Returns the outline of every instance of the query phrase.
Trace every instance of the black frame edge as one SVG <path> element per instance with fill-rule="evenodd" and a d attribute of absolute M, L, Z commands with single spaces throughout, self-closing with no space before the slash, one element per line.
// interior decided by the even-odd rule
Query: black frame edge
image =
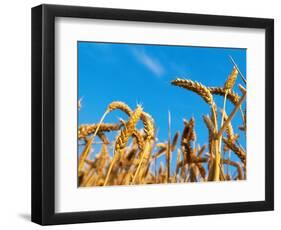
<path fill-rule="evenodd" d="M 265 112 L 266 110 L 265 117 L 266 122 L 265 133 L 265 139 L 266 137 L 265 144 L 266 144 L 265 149 L 265 155 L 266 153 L 265 162 L 265 184 L 266 188 L 265 193 L 265 199 L 268 206 L 268 210 L 274 210 L 274 19 L 270 19 L 267 23 L 265 30 L 265 90 Z"/>
<path fill-rule="evenodd" d="M 31 166 L 32 164 L 31 173 L 31 202 L 31 220 L 36 223 L 42 224 L 42 212 L 43 208 L 41 195 L 43 187 L 41 186 L 42 182 L 42 139 L 42 63 L 42 41 L 43 37 L 42 30 L 42 5 L 32 8 L 31 23 L 31 66 L 31 76 L 32 80 L 31 85 L 31 99 L 32 103 L 31 116 L 31 141 L 32 139 L 31 148 L 32 155 L 31 158 Z"/>
<path fill-rule="evenodd" d="M 183 217 L 196 216 L 211 215 L 226 214 L 243 213 L 252 212 L 271 211 L 272 209 L 271 205 L 266 201 L 255 201 L 253 202 L 225 203 L 214 204 L 181 206 L 163 207 L 150 208 L 128 209 L 101 211 L 78 212 L 66 213 L 59 213 L 52 216 L 49 220 L 49 222 L 44 223 L 47 225 L 70 224 L 86 223 L 95 222 L 114 221 L 137 220 L 145 219 L 164 218 Z"/>
<path fill-rule="evenodd" d="M 72 17 L 94 19 L 124 20 L 125 21 L 148 22 L 166 23 L 179 24 L 187 24 L 186 22 L 188 19 L 188 24 L 197 25 L 202 25 L 234 27 L 261 28 L 266 28 L 268 24 L 270 24 L 273 19 L 269 18 L 243 17 L 239 16 L 215 15 L 203 14 L 160 11 L 137 10 L 131 9 L 109 8 L 78 6 L 64 5 L 46 4 L 41 5 L 48 11 L 52 13 L 54 16 L 67 17 Z"/>

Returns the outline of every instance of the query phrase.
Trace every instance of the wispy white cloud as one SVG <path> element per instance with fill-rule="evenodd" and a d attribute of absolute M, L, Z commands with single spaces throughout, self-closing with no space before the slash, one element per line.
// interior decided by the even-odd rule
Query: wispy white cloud
<path fill-rule="evenodd" d="M 149 55 L 143 50 L 139 49 L 132 49 L 132 52 L 133 54 L 139 62 L 140 62 L 146 67 L 153 73 L 156 75 L 154 76 L 161 77 L 165 73 L 165 69 L 164 68 L 156 58 Z"/>

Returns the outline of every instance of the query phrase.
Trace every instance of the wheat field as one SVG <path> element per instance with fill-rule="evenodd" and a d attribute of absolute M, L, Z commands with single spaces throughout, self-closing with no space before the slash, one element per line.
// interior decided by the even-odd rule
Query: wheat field
<path fill-rule="evenodd" d="M 81 124 L 78 128 L 78 143 L 80 147 L 78 157 L 78 187 L 149 184 L 180 183 L 218 181 L 246 180 L 246 149 L 240 143 L 240 135 L 236 134 L 233 130 L 241 129 L 245 139 L 246 133 L 246 111 L 241 108 L 246 101 L 246 80 L 240 72 L 238 66 L 234 65 L 222 85 L 217 87 L 207 86 L 200 82 L 182 78 L 176 78 L 171 81 L 170 87 L 177 87 L 183 94 L 190 91 L 201 97 L 209 110 L 209 114 L 201 114 L 202 119 L 196 121 L 196 123 L 203 123 L 208 130 L 208 139 L 205 144 L 201 145 L 197 141 L 195 119 L 191 116 L 184 119 L 182 123 L 182 129 L 172 134 L 170 128 L 172 121 L 170 115 L 167 124 L 169 128 L 166 141 L 159 142 L 156 133 L 157 122 L 143 106 L 136 104 L 134 108 L 130 108 L 125 101 L 114 101 L 107 105 L 106 111 L 100 115 L 100 120 L 92 124 Z M 115 123 L 104 123 L 106 116 L 115 110 L 119 110 L 126 115 L 127 120 L 117 119 Z M 232 122 L 235 116 L 240 116 L 242 123 L 234 129 Z M 239 84 L 239 92 L 234 92 L 234 87 L 239 76 L 242 78 L 244 85 Z M 228 115 L 226 111 L 227 100 L 234 106 Z M 214 97 L 223 97 L 223 105 L 217 105 Z M 156 167 L 158 159 L 164 156 L 165 161 L 161 161 L 160 167 Z M 83 110 L 83 102 L 78 100 L 78 110 Z M 109 134 L 114 136 L 113 140 L 108 139 Z M 176 161 L 172 161 L 172 156 L 176 156 Z M 236 158 L 231 157 L 234 154 Z"/>

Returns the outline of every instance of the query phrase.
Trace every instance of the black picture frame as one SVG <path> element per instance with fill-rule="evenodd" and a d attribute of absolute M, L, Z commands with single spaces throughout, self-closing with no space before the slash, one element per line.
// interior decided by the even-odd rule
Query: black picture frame
<path fill-rule="evenodd" d="M 270 19 L 239 17 L 194 14 L 161 12 L 103 8 L 51 5 L 41 5 L 32 8 L 32 205 L 31 210 L 33 222 L 43 225 L 63 224 L 136 219 L 187 216 L 213 214 L 245 212 L 274 210 L 274 204 L 274 20 Z M 56 17 L 62 17 L 119 20 L 145 22 L 203 25 L 249 28 L 260 28 L 265 29 L 265 77 L 266 102 L 265 109 L 266 120 L 265 135 L 265 201 L 211 204 L 180 206 L 148 208 L 128 209 L 63 213 L 55 213 L 55 108 L 55 52 L 54 41 L 55 33 L 54 26 Z"/>

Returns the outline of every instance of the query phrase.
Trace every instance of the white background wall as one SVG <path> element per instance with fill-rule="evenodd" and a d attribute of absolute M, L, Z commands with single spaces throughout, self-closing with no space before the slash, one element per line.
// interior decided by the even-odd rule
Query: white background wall
<path fill-rule="evenodd" d="M 0 173 L 1 177 L 0 202 L 0 223 L 1 229 L 17 228 L 22 229 L 38 229 L 39 226 L 30 222 L 30 183 L 31 159 L 30 148 L 30 126 L 31 122 L 30 113 L 31 108 L 30 99 L 30 43 L 30 19 L 30 7 L 43 3 L 40 1 L 30 0 L 28 1 L 2 1 L 0 9 L 0 80 L 0 141 Z M 281 114 L 280 91 L 281 82 L 279 77 L 280 71 L 278 64 L 280 60 L 280 7 L 277 1 L 267 0 L 262 2 L 241 0 L 229 1 L 222 0 L 202 1 L 173 0 L 169 1 L 159 0 L 116 1 L 112 0 L 105 1 L 99 0 L 93 1 L 79 0 L 73 1 L 58 0 L 54 1 L 45 1 L 45 3 L 92 6 L 119 8 L 124 8 L 198 13 L 275 18 L 275 118 L 275 141 L 276 145 L 275 152 L 275 212 L 250 213 L 193 217 L 187 217 L 163 219 L 130 221 L 92 224 L 72 225 L 66 227 L 70 229 L 120 229 L 141 229 L 145 228 L 164 229 L 178 228 L 201 229 L 224 229 L 269 228 L 280 224 L 281 212 L 280 196 L 281 184 L 280 176 L 281 170 L 279 163 L 281 159 L 280 151 L 281 131 L 281 124 L 278 118 Z M 56 226 L 55 229 L 62 229 L 66 226 Z"/>

